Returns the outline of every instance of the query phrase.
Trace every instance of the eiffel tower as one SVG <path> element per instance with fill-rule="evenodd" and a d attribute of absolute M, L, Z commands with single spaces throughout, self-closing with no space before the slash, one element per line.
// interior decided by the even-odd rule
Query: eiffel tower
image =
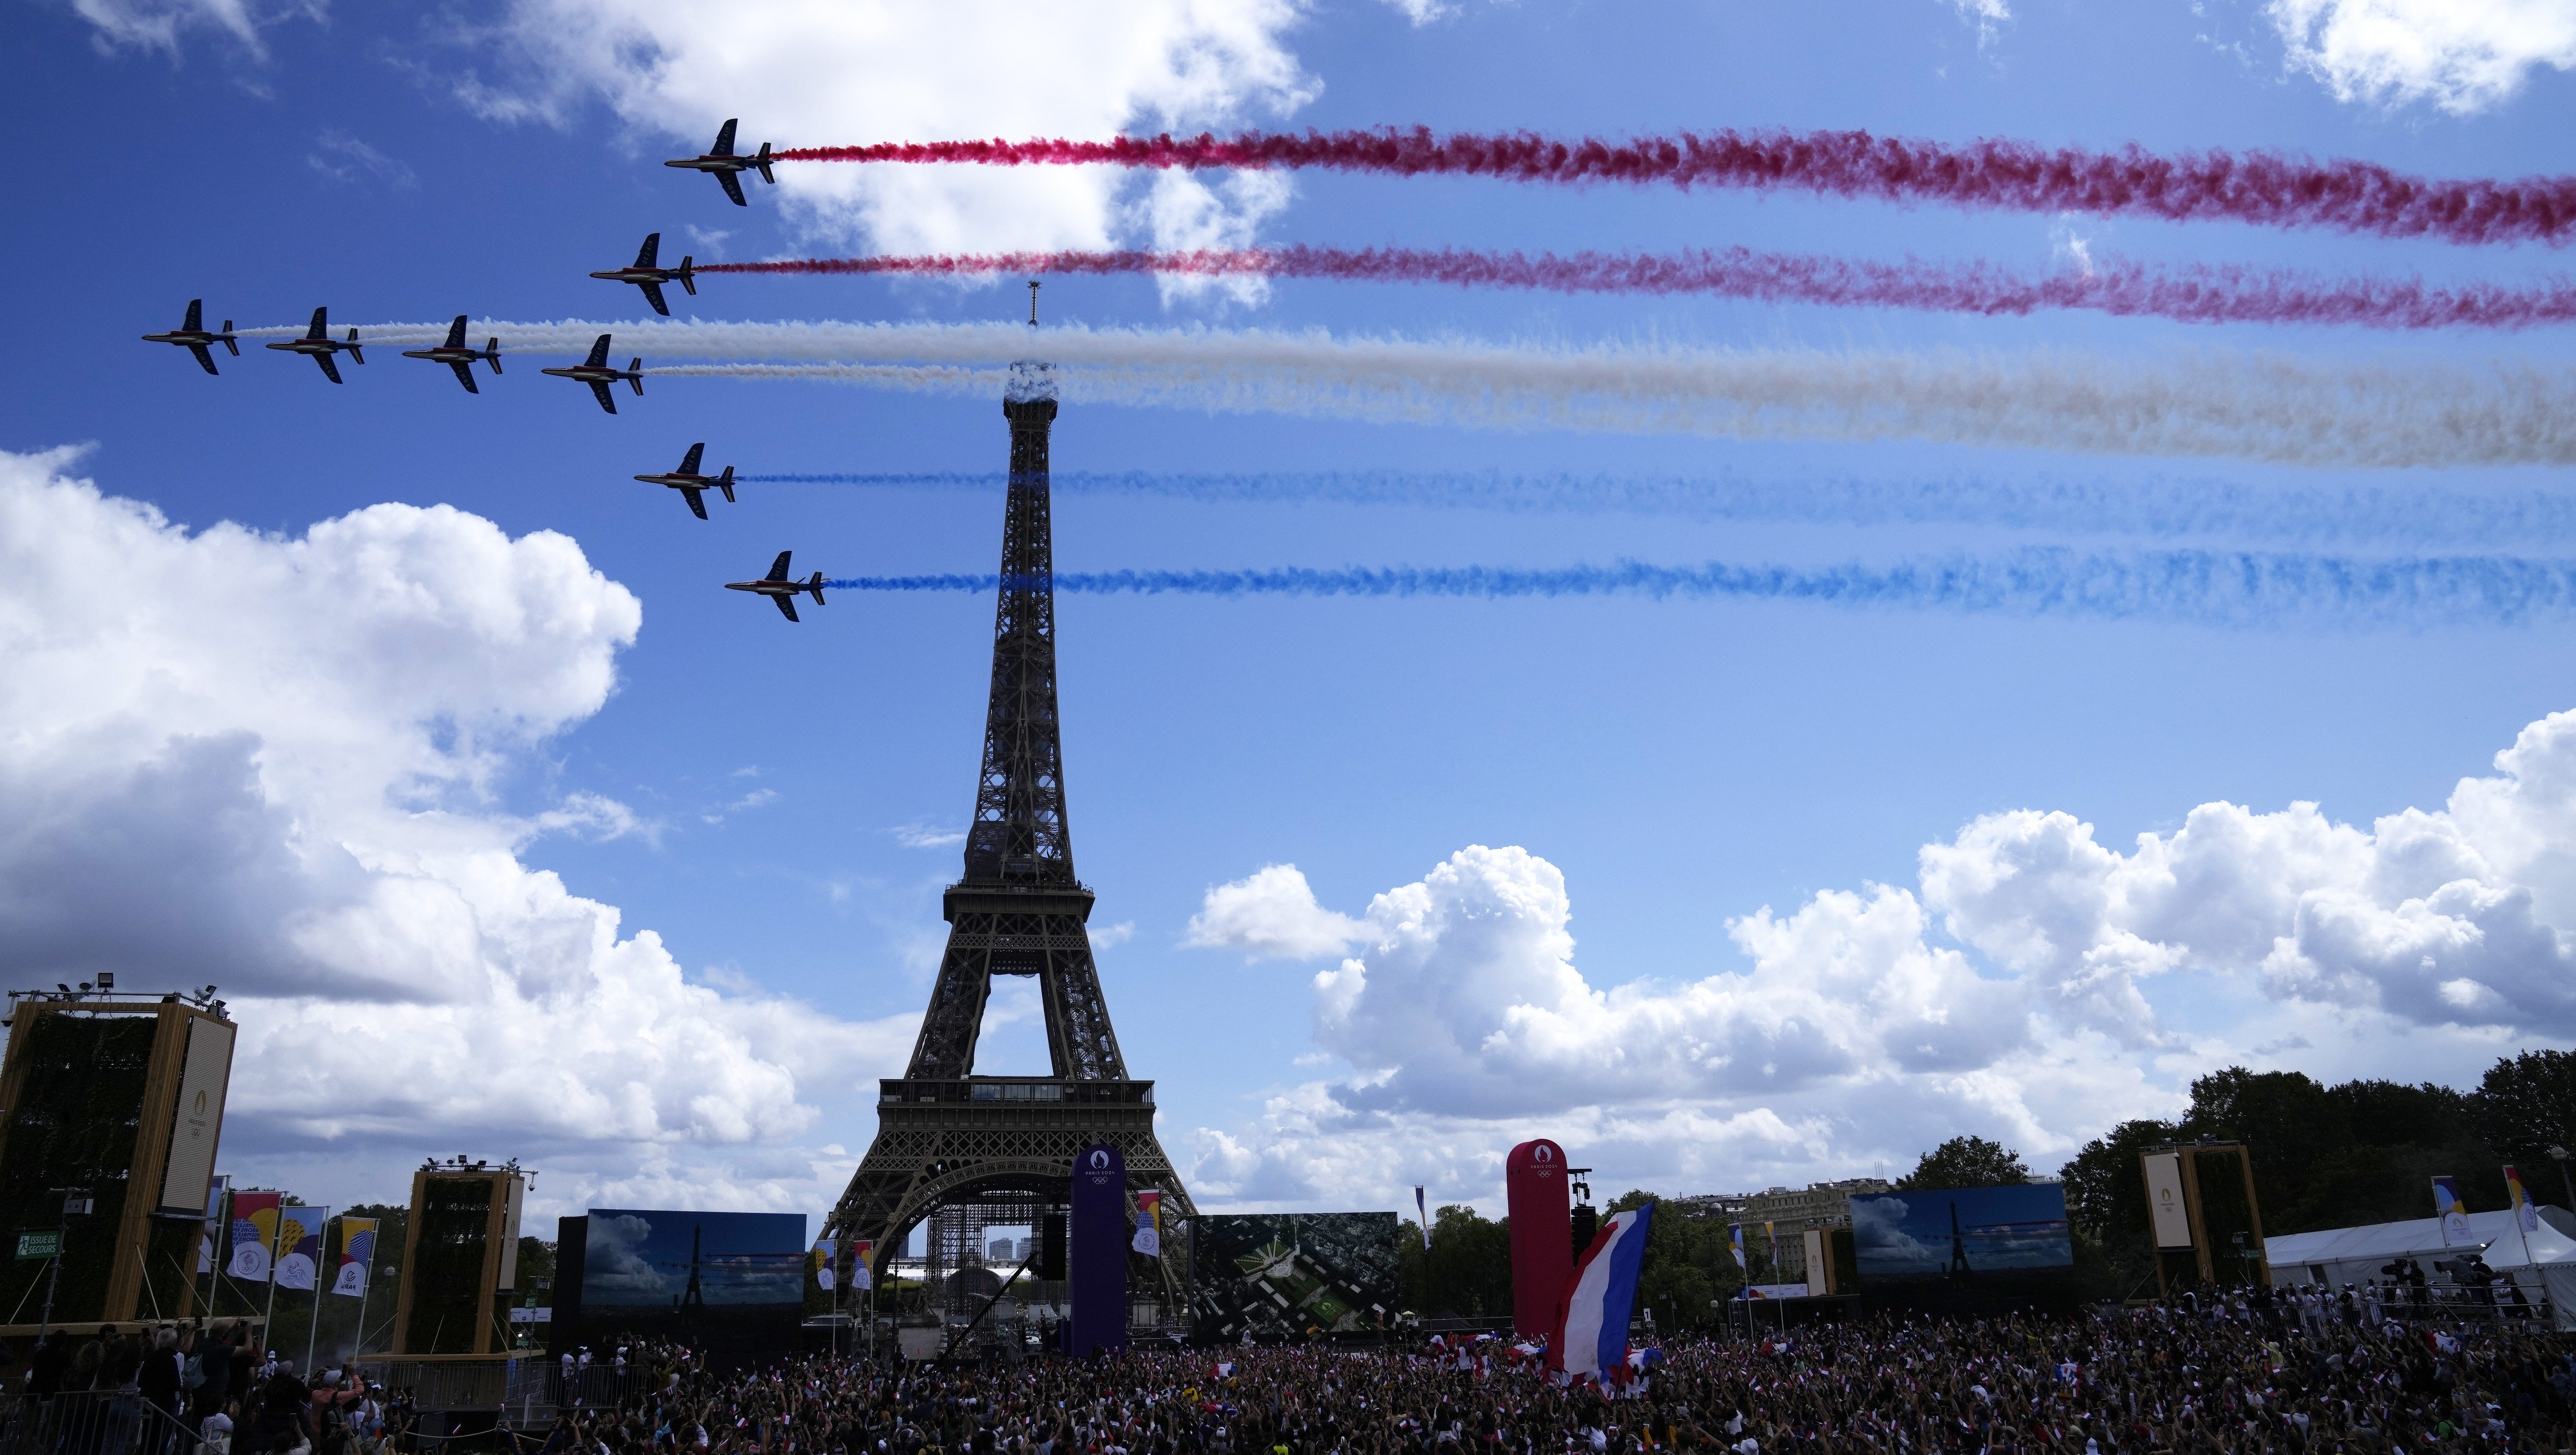
<path fill-rule="evenodd" d="M 826 1224 L 828 1236 L 873 1240 L 880 1270 L 917 1225 L 938 1209 L 1000 1195 L 1061 1205 L 1069 1199 L 1072 1157 L 1084 1146 L 1103 1141 L 1123 1151 L 1131 1190 L 1161 1190 L 1169 1219 L 1195 1217 L 1195 1209 L 1154 1132 L 1153 1082 L 1130 1077 L 1111 1024 L 1085 929 L 1095 896 L 1074 876 L 1061 768 L 1052 599 L 1049 436 L 1058 407 L 1051 370 L 1043 363 L 1014 364 L 1003 408 L 1011 429 L 1011 447 L 988 714 L 974 814 L 964 849 L 963 876 L 943 895 L 943 915 L 952 929 L 905 1077 L 880 1081 L 879 1131 Z M 1037 979 L 1053 1071 L 1043 1078 L 973 1075 L 978 1034 L 994 976 Z M 1167 1297 L 1178 1271 L 1169 1252 L 1163 1261 Z"/>

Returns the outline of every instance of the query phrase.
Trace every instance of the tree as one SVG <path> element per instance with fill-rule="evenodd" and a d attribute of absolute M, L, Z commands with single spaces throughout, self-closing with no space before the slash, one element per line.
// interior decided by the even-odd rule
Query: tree
<path fill-rule="evenodd" d="M 1637 1310 L 1653 1310 L 1657 1327 L 1666 1333 L 1697 1327 L 1712 1321 L 1711 1301 L 1741 1282 L 1728 1249 L 1724 1224 L 1684 1216 L 1669 1203 L 1659 1202 L 1650 1220 L 1639 1272 Z M 1644 1190 L 1631 1190 L 1610 1201 L 1604 1215 L 1614 1215 L 1655 1199 Z"/>
<path fill-rule="evenodd" d="M 2487 1143 L 2506 1158 L 2522 1165 L 2527 1187 L 2536 1168 L 2549 1161 L 2548 1148 L 2576 1146 L 2576 1054 L 2553 1050 L 2528 1051 L 2498 1062 L 2485 1073 L 2480 1089 L 2468 1099 L 2471 1118 Z"/>
<path fill-rule="evenodd" d="M 1508 1220 L 1486 1220 L 1469 1205 L 1443 1205 L 1434 1211 L 1428 1252 L 1423 1249 L 1419 1229 L 1404 1229 L 1398 1248 L 1398 1277 L 1405 1301 L 1414 1312 L 1431 1317 L 1505 1318 L 1512 1308 Z"/>
<path fill-rule="evenodd" d="M 2176 1128 L 2165 1122 L 2143 1119 L 2125 1122 L 2084 1146 L 2060 1171 L 2079 1269 L 2098 1270 L 2100 1291 L 2103 1297 L 2126 1297 L 2153 1286 L 2154 1265 L 2149 1233 L 2149 1208 L 2140 1158 L 2146 1148 L 2176 1141 Z"/>
<path fill-rule="evenodd" d="M 1915 1169 L 1894 1185 L 1903 1191 L 2019 1185 L 2030 1181 L 2029 1170 L 2017 1153 L 1994 1142 L 1971 1135 L 1955 1137 L 1921 1156 Z"/>

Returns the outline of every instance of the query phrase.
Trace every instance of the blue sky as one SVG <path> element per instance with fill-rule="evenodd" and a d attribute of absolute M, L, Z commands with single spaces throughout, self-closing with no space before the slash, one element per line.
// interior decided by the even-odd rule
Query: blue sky
<path fill-rule="evenodd" d="M 538 1202 L 823 1211 L 874 1129 L 869 1082 L 898 1072 L 927 991 L 978 747 L 991 603 L 980 596 L 839 594 L 797 626 L 719 589 L 787 549 L 829 576 L 992 569 L 998 490 L 751 484 L 703 524 L 633 473 L 672 468 L 692 440 L 743 472 L 999 472 L 1008 442 L 993 399 L 803 382 L 662 377 L 612 419 L 512 347 L 479 396 L 381 345 L 335 389 L 304 361 L 254 348 L 209 380 L 176 351 L 135 343 L 203 295 L 210 321 L 640 318 L 632 290 L 589 280 L 652 231 L 703 261 L 941 249 L 1264 242 L 1650 250 L 1726 246 L 2062 269 L 2109 257 L 2518 283 L 2561 276 L 2557 251 L 1725 193 L 1304 175 L 1239 180 L 801 166 L 733 209 L 708 179 L 662 169 L 729 116 L 780 145 L 1179 126 L 1407 124 L 1605 134 L 1781 125 L 2108 147 L 2304 149 L 2446 178 L 2564 171 L 2576 7 L 2371 0 L 2254 3 L 1402 4 L 1206 0 L 1025 7 L 523 0 L 427 7 L 16 0 L 9 121 L 62 156 L 0 228 L 23 348 L 0 360 L 6 429 L 10 468 L 4 640 L 38 669 L 0 698 L 0 790 L 18 810 L 0 948 L 31 984 L 92 972 L 226 985 L 246 1028 L 224 1170 L 326 1202 L 388 1197 L 423 1151 L 513 1155 L 550 1171 Z M 1409 1189 L 1498 1203 L 1503 1148 L 1552 1134 L 1618 1184 L 1698 1193 L 1892 1168 L 1961 1131 L 2002 1138 L 2043 1166 L 2225 1063 L 2467 1083 L 2497 1054 L 2570 1036 L 2568 725 L 2564 619 L 2505 624 L 2259 615 L 2231 624 L 1683 600 L 1366 600 L 1066 597 L 1060 627 L 1073 840 L 1125 1054 L 1161 1085 L 1162 1134 L 1206 1207 L 1386 1207 Z M 2396 488 L 2521 503 L 2567 484 L 2563 465 L 2350 472 L 2219 458 L 1407 423 L 1091 403 L 1072 397 L 1054 432 L 1059 471 L 1447 472 L 1730 481 L 1792 501 L 1847 481 L 2178 494 Z M 2320 364 L 2504 360 L 2564 389 L 2566 337 L 2031 318 L 1281 282 L 1252 297 L 1067 278 L 1044 290 L 1050 322 L 1600 346 L 2073 357 L 2190 372 L 2208 351 L 2271 350 Z M 1507 510 L 1066 490 L 1056 513 L 1059 568 L 1837 562 L 2045 547 L 2280 546 L 2283 540 L 1585 509 Z M 705 319 L 1009 320 L 1019 287 L 717 276 L 678 309 Z M 1003 997 L 983 1069 L 1038 1070 L 1033 1004 Z M 2554 558 L 2568 543 L 2549 532 L 2470 539 L 2460 549 Z M 2379 529 L 2325 547 L 2386 557 L 2423 542 Z"/>

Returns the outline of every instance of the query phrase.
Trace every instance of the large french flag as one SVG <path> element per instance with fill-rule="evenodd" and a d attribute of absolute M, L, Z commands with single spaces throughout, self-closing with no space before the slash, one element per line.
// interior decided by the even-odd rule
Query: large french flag
<path fill-rule="evenodd" d="M 1604 1225 L 1573 1271 L 1549 1351 L 1550 1366 L 1569 1375 L 1602 1379 L 1607 1370 L 1625 1371 L 1628 1334 L 1636 1287 L 1654 1204 L 1650 1202 L 1615 1215 Z"/>

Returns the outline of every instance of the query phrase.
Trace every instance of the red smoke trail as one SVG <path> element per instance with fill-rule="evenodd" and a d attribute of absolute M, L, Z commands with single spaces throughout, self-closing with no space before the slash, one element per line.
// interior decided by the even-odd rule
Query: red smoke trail
<path fill-rule="evenodd" d="M 1257 250 L 1071 252 L 906 256 L 700 265 L 701 273 L 964 275 L 992 273 L 1167 274 L 1440 283 L 1581 293 L 1698 294 L 1765 301 L 2015 315 L 2050 309 L 2083 309 L 2185 321 L 2343 324 L 2392 329 L 2459 327 L 2510 329 L 2576 321 L 2576 281 L 2554 280 L 2526 290 L 2482 283 L 2440 289 L 2413 279 L 2322 279 L 2299 273 L 2198 266 L 2163 271 L 2125 262 L 2032 279 L 1984 264 L 1889 263 L 1731 249 L 1663 255 L 1489 253 L 1463 250 L 1341 249 L 1296 245 Z"/>
<path fill-rule="evenodd" d="M 1596 139 L 1563 140 L 1532 133 L 1436 136 L 1426 128 L 1324 133 L 1122 137 L 1100 143 L 1054 139 L 900 143 L 783 150 L 778 160 L 1035 165 L 1098 163 L 1141 168 L 1290 167 L 1402 175 L 1461 175 L 1560 183 L 1600 181 L 1809 191 L 1829 195 L 2031 211 L 2154 216 L 2173 220 L 2228 219 L 2257 225 L 2325 227 L 2395 237 L 2432 236 L 2456 243 L 2562 242 L 2576 232 L 2576 177 L 2444 181 L 2414 177 L 2354 159 L 2320 161 L 2270 152 L 2155 155 L 2133 146 L 2107 153 L 1988 138 L 1961 147 L 1852 132 L 1723 131 L 1607 143 Z"/>

